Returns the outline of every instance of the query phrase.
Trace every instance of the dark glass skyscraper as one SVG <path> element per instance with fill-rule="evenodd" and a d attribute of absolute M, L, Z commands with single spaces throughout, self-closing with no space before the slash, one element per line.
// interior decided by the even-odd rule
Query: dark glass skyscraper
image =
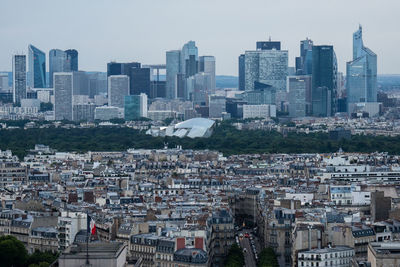
<path fill-rule="evenodd" d="M 149 96 L 151 91 L 150 86 L 150 68 L 141 68 L 141 63 L 137 62 L 123 63 L 113 62 L 107 63 L 107 77 L 114 75 L 127 75 L 130 81 L 129 84 L 129 95 L 136 95 L 141 93 L 145 93 Z"/>
<path fill-rule="evenodd" d="M 111 62 L 107 64 L 107 76 L 122 75 L 123 75 L 122 71 L 122 67 L 123 63 Z"/>
<path fill-rule="evenodd" d="M 256 49 L 259 50 L 281 50 L 281 42 L 279 41 L 274 41 L 268 40 L 270 41 L 258 41 L 256 44 Z"/>
<path fill-rule="evenodd" d="M 139 95 L 140 93 L 144 93 L 149 96 L 150 94 L 150 69 L 148 68 L 131 68 L 130 71 L 130 95 Z"/>
<path fill-rule="evenodd" d="M 239 90 L 244 91 L 245 89 L 245 55 L 243 54 L 242 53 L 239 57 L 238 61 L 239 81 Z"/>
<path fill-rule="evenodd" d="M 46 54 L 32 45 L 29 45 L 28 49 L 29 71 L 29 86 L 33 87 L 34 88 L 45 88 L 46 86 Z"/>
<path fill-rule="evenodd" d="M 67 71 L 78 71 L 78 51 L 74 49 L 70 49 L 65 51 L 66 55 L 67 65 Z"/>
<path fill-rule="evenodd" d="M 137 62 L 123 63 L 111 62 L 107 64 L 107 76 L 116 75 L 126 75 L 130 76 L 130 72 L 131 68 L 141 68 L 141 63 Z"/>
<path fill-rule="evenodd" d="M 337 61 L 333 46 L 325 45 L 313 46 L 312 55 L 312 107 L 314 116 L 320 116 L 324 117 L 334 115 L 336 112 L 337 104 L 336 102 L 337 98 L 336 94 L 337 88 Z"/>

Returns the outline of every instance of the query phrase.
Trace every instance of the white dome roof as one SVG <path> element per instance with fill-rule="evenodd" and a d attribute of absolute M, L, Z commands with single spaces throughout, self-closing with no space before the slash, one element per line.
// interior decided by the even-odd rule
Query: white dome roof
<path fill-rule="evenodd" d="M 175 125 L 175 129 L 183 128 L 187 129 L 196 127 L 197 128 L 211 128 L 215 123 L 215 121 L 213 120 L 208 119 L 204 118 L 193 118 L 179 123 Z"/>

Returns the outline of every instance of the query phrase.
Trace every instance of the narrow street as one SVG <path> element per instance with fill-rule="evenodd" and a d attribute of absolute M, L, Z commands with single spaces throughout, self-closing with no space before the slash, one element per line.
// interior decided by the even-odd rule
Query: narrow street
<path fill-rule="evenodd" d="M 240 245 L 242 249 L 246 251 L 245 253 L 244 251 L 245 262 L 245 266 L 248 267 L 253 267 L 257 266 L 255 255 L 252 248 L 251 241 L 250 237 L 245 237 L 245 233 L 250 233 L 250 230 L 243 230 L 237 233 L 240 234 L 238 235 L 243 234 L 243 238 L 239 238 Z M 252 240 L 254 241 L 257 253 L 259 253 L 260 247 L 256 239 L 253 235 L 250 235 L 254 238 Z"/>

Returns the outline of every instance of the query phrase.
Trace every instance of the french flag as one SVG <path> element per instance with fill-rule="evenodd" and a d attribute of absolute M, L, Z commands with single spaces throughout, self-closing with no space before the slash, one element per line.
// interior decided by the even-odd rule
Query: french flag
<path fill-rule="evenodd" d="M 96 233 L 96 227 L 95 222 L 92 217 L 88 215 L 87 218 L 87 229 L 88 233 L 92 234 L 90 235 L 95 235 Z"/>

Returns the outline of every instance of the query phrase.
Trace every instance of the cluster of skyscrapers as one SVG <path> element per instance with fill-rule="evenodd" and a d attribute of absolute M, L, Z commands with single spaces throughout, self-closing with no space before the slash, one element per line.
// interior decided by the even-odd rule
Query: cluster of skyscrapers
<path fill-rule="evenodd" d="M 322 117 L 333 116 L 339 112 L 355 113 L 360 111 L 375 115 L 379 112 L 379 103 L 377 103 L 377 56 L 369 49 L 363 46 L 361 25 L 359 29 L 353 36 L 353 60 L 347 63 L 347 71 L 345 89 L 342 82 L 344 76 L 338 72 L 336 55 L 332 45 L 314 45 L 312 40 L 307 39 L 300 42 L 300 56 L 295 58 L 295 69 L 288 67 L 288 51 L 282 50 L 280 42 L 271 41 L 257 42 L 257 49 L 253 51 L 247 51 L 239 57 L 239 90 L 245 91 L 243 100 L 250 104 L 254 98 L 262 100 L 256 104 L 275 105 L 278 111 L 288 112 L 291 117 L 300 117 L 311 116 Z M 276 97 L 264 98 L 266 93 Z"/>
<path fill-rule="evenodd" d="M 108 90 L 108 107 L 116 107 L 123 111 L 125 119 L 137 119 L 141 117 L 147 117 L 147 99 L 151 100 L 160 99 L 170 100 L 191 101 L 198 106 L 208 106 L 209 98 L 215 91 L 215 58 L 212 56 L 198 56 L 198 50 L 194 41 L 190 41 L 183 46 L 181 50 L 166 51 L 166 64 L 150 65 L 143 65 L 138 62 L 121 63 L 117 62 L 111 62 L 107 64 Z"/>
<path fill-rule="evenodd" d="M 212 56 L 198 56 L 198 49 L 194 41 L 190 41 L 185 44 L 181 50 L 172 50 L 166 52 L 166 80 L 167 84 L 166 93 L 167 98 L 172 99 L 179 98 L 187 100 L 191 100 L 197 105 L 206 105 L 208 95 L 214 93 L 216 85 L 215 62 L 215 58 Z"/>
<path fill-rule="evenodd" d="M 53 74 L 56 72 L 67 72 L 78 71 L 78 52 L 74 49 L 63 51 L 58 49 L 54 49 L 49 52 L 49 76 L 46 70 L 46 55 L 44 52 L 32 45 L 28 45 L 28 71 L 27 68 L 26 55 L 14 55 L 12 64 L 13 70 L 13 102 L 16 104 L 20 104 L 21 100 L 27 98 L 27 87 L 31 88 L 35 91 L 38 91 L 38 88 L 44 89 L 47 88 L 53 88 Z"/>
<path fill-rule="evenodd" d="M 377 55 L 363 45 L 361 25 L 353 35 L 353 60 L 347 63 L 346 80 L 342 73 L 338 72 L 336 55 L 332 45 L 316 45 L 308 38 L 300 42 L 300 55 L 295 58 L 295 67 L 289 67 L 289 51 L 281 49 L 281 41 L 257 41 L 255 50 L 249 50 L 239 56 L 239 91 L 218 91 L 216 87 L 216 62 L 214 56 L 200 56 L 195 41 L 189 41 L 179 50 L 166 51 L 166 64 L 145 65 L 138 62 L 111 62 L 107 64 L 107 73 L 78 71 L 78 52 L 73 49 L 65 50 L 53 49 L 48 52 L 48 73 L 46 69 L 46 54 L 31 44 L 28 48 L 28 61 L 25 55 L 13 55 L 12 92 L 10 101 L 17 105 L 39 107 L 41 102 L 50 102 L 54 104 L 53 113 L 48 115 L 56 120 L 86 120 L 120 118 L 132 120 L 152 114 L 159 119 L 167 117 L 177 110 L 185 118 L 197 117 L 224 118 L 234 117 L 238 118 L 273 117 L 280 112 L 296 118 L 309 116 L 327 117 L 346 112 L 350 114 L 362 112 L 374 117 L 380 110 L 377 102 Z M 149 108 L 153 102 L 160 101 L 175 103 L 185 109 L 155 110 Z M 1 92 L 6 88 L 8 77 L 1 73 L 0 80 Z M 189 110 L 187 103 L 192 103 Z M 0 96 L 3 103 L 4 97 Z"/>

